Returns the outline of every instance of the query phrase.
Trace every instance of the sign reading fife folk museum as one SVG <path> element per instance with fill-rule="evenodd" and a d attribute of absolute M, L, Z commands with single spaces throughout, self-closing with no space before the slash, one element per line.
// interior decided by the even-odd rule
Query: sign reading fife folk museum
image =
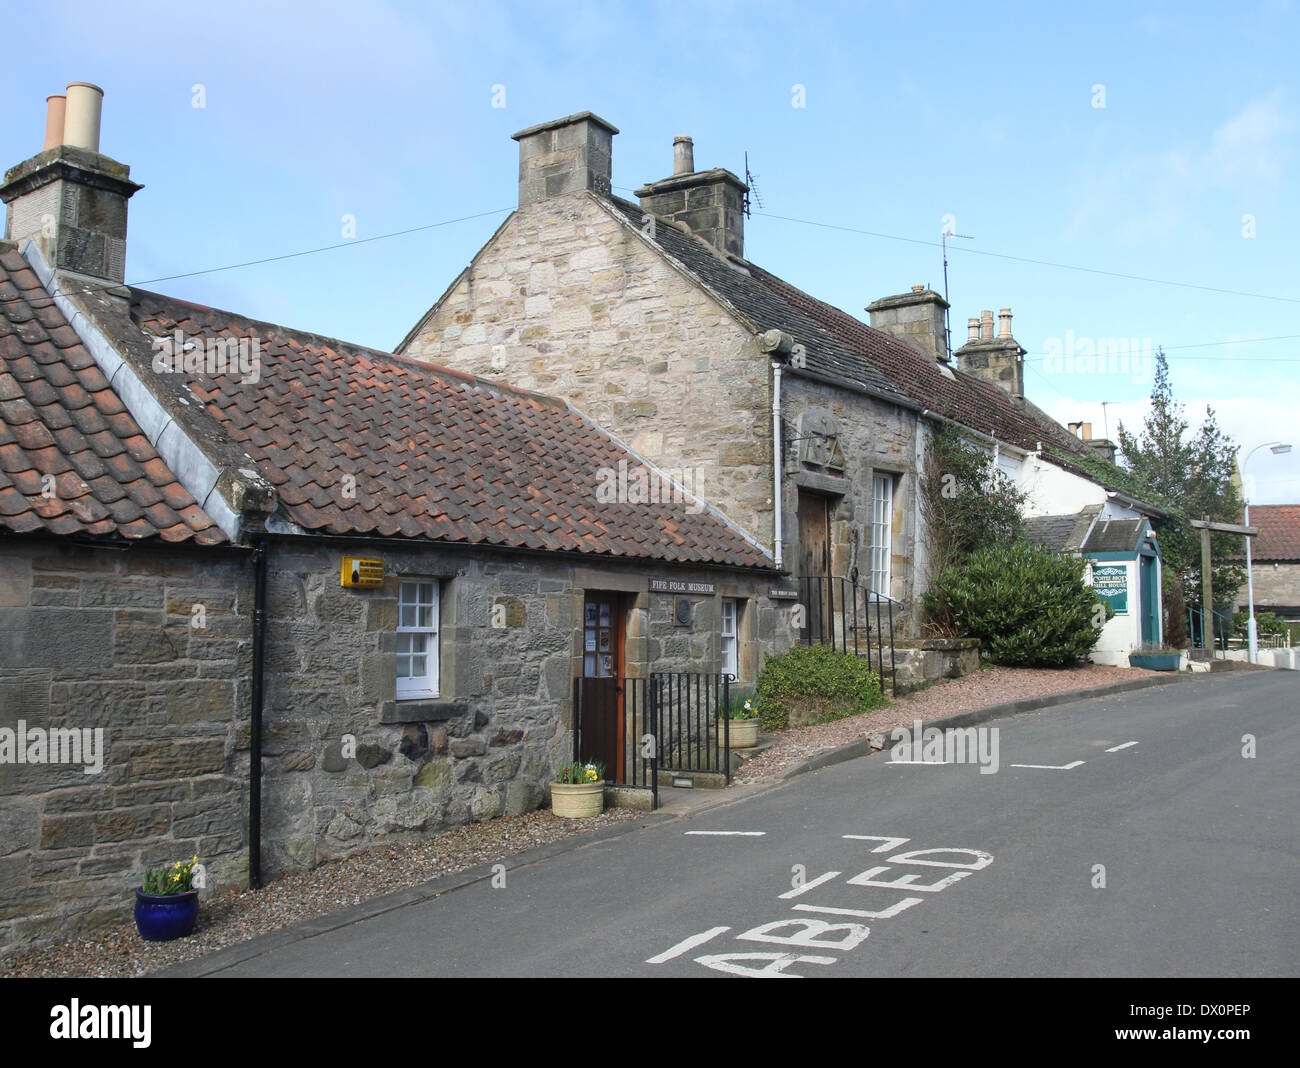
<path fill-rule="evenodd" d="M 711 595 L 715 593 L 715 584 L 708 582 L 697 582 L 656 578 L 650 578 L 649 583 L 649 591 L 656 592 L 683 594 L 698 594 Z"/>
<path fill-rule="evenodd" d="M 1127 613 L 1127 593 L 1128 569 L 1122 565 L 1116 566 L 1093 566 L 1093 587 L 1096 593 L 1107 601 L 1116 613 Z"/>

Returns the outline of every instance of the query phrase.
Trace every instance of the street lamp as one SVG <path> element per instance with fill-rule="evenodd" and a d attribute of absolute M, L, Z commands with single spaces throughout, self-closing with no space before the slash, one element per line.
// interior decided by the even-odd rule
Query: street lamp
<path fill-rule="evenodd" d="M 1248 639 L 1248 657 L 1251 664 L 1258 663 L 1257 625 L 1254 612 L 1252 563 L 1251 546 L 1252 538 L 1246 537 L 1246 546 L 1248 587 L 1248 606 L 1249 612 L 1247 625 Z M 1285 443 L 1275 442 L 1260 445 L 1251 450 L 1242 465 L 1242 475 L 1244 484 L 1246 466 L 1254 452 L 1267 446 L 1276 455 L 1290 453 L 1292 445 Z M 1244 503 L 1244 525 L 1250 526 L 1248 499 Z"/>

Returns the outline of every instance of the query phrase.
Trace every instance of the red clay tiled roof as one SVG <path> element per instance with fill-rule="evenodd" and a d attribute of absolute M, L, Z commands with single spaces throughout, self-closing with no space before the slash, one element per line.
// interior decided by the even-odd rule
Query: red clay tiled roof
<path fill-rule="evenodd" d="M 255 383 L 248 374 L 185 372 L 189 387 L 277 489 L 283 513 L 302 528 L 327 534 L 402 537 L 692 563 L 771 567 L 770 559 L 717 515 L 688 512 L 689 501 L 604 502 L 599 499 L 600 471 L 637 470 L 640 460 L 559 400 L 480 380 L 466 374 L 133 289 L 133 313 L 145 330 L 162 337 L 180 329 L 187 339 L 257 340 L 260 360 Z"/>
<path fill-rule="evenodd" d="M 1256 562 L 1271 561 L 1300 561 L 1300 504 L 1279 505 L 1252 505 L 1250 511 L 1250 523 L 1260 529 L 1259 535 L 1255 538 L 1251 548 L 1252 560 Z"/>
<path fill-rule="evenodd" d="M 0 249 L 0 532 L 98 536 L 214 544 L 227 540 L 221 530 L 182 487 L 120 401 L 94 361 L 17 250 Z"/>

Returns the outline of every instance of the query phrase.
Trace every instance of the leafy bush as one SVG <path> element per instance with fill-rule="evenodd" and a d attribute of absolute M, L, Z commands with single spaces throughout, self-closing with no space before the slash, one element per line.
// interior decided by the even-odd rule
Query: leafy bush
<path fill-rule="evenodd" d="M 1286 623 L 1274 613 L 1270 612 L 1256 611 L 1255 615 L 1257 632 L 1258 636 L 1286 633 L 1287 629 Z M 1233 614 L 1232 623 L 1233 632 L 1239 637 L 1246 637 L 1248 632 L 1249 611 L 1244 610 Z"/>
<path fill-rule="evenodd" d="M 794 646 L 784 654 L 767 658 L 757 683 L 757 691 L 761 730 L 767 732 L 787 727 L 791 707 L 812 700 L 825 708 L 825 720 L 867 712 L 884 704 L 879 677 L 863 658 L 824 645 Z"/>
<path fill-rule="evenodd" d="M 1102 623 L 1114 615 L 1113 609 L 1100 600 L 1084 580 L 1085 560 L 1065 555 L 1020 540 L 1008 546 L 989 546 L 946 570 L 923 597 L 929 612 L 950 617 L 962 634 L 979 639 L 982 656 L 999 665 L 1065 666 L 1084 660 L 1100 636 Z"/>

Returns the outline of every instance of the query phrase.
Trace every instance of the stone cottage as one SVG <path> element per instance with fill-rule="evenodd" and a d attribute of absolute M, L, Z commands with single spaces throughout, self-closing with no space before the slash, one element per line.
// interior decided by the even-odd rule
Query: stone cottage
<path fill-rule="evenodd" d="M 593 742 L 614 779 L 646 720 L 624 695 L 652 672 L 726 673 L 751 684 L 764 655 L 794 640 L 772 586 L 779 573 L 771 553 L 678 480 L 559 399 L 123 285 L 127 201 L 139 188 L 125 166 L 98 152 L 98 89 L 77 85 L 38 155 L 7 171 L 0 193 L 8 207 L 0 261 L 0 950 L 122 919 L 144 868 L 199 854 L 211 889 L 302 869 L 372 844 L 544 804 L 555 769 L 573 756 L 575 705 L 591 685 L 624 697 L 613 715 L 618 739 Z"/>
<path fill-rule="evenodd" d="M 588 111 L 519 131 L 519 205 L 398 346 L 399 353 L 484 377 L 564 396 L 600 425 L 661 466 L 687 474 L 701 496 L 762 544 L 791 579 L 857 577 L 873 599 L 891 598 L 900 632 L 916 631 L 915 603 L 930 581 L 917 483 L 930 431 L 952 421 L 996 455 L 998 463 L 1029 495 L 1031 513 L 1048 514 L 1079 508 L 1106 490 L 1060 456 L 1091 456 L 1096 450 L 1029 402 L 1023 391 L 1023 349 L 1012 336 L 1010 310 L 1002 310 L 997 336 L 987 311 L 960 350 L 949 353 L 943 297 L 920 286 L 869 305 L 870 325 L 803 292 L 744 257 L 745 184 L 725 168 L 696 171 L 691 138 L 675 138 L 673 175 L 638 188 L 636 204 L 611 193 L 613 125 Z"/>

